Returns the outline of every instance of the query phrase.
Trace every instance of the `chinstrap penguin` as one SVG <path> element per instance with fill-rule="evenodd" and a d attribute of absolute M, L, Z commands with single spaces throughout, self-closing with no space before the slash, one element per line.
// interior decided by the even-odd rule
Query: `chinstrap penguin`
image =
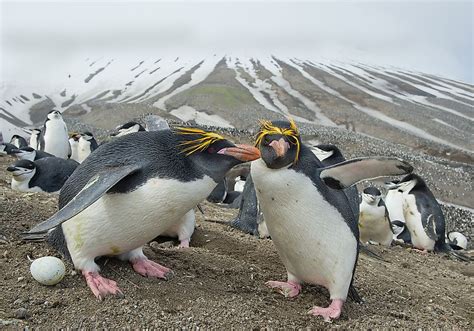
<path fill-rule="evenodd" d="M 114 132 L 110 134 L 110 136 L 117 137 L 123 136 L 128 134 L 142 131 L 146 131 L 144 127 L 140 124 L 136 122 L 127 122 L 126 124 L 120 125 L 116 127 Z"/>
<path fill-rule="evenodd" d="M 386 246 L 390 246 L 393 239 L 393 232 L 386 207 L 382 198 L 381 192 L 376 187 L 368 187 L 363 190 L 362 196 L 362 200 L 360 205 L 359 224 L 360 240 L 362 243 L 373 242 Z"/>
<path fill-rule="evenodd" d="M 467 248 L 467 244 L 468 242 L 466 236 L 465 236 L 461 233 L 456 231 L 452 231 L 447 233 L 446 242 L 450 245 L 452 249 L 457 250 L 466 250 Z"/>
<path fill-rule="evenodd" d="M 346 161 L 326 168 L 320 168 L 320 162 L 307 146 L 303 145 L 294 121 L 263 121 L 256 142 L 262 158 L 251 163 L 251 173 L 255 186 L 258 199 L 270 234 L 280 257 L 287 270 L 288 278 L 286 282 L 270 281 L 266 284 L 288 297 L 294 297 L 299 294 L 302 282 L 325 286 L 330 292 L 331 303 L 328 308 L 314 307 L 309 313 L 322 317 L 327 321 L 339 317 L 348 293 L 356 300 L 361 300 L 352 284 L 358 255 L 359 233 L 356 219 L 347 197 L 342 190 L 362 180 L 375 177 L 406 174 L 412 171 L 412 167 L 404 161 L 393 158 L 363 158 Z"/>
<path fill-rule="evenodd" d="M 19 149 L 12 150 L 12 154 L 13 154 L 19 159 L 24 159 L 32 161 L 35 161 L 43 158 L 50 157 L 54 157 L 54 155 L 47 153 L 43 151 L 37 150 L 33 148 L 28 146 L 29 147 L 23 147 Z"/>
<path fill-rule="evenodd" d="M 25 138 L 22 137 L 18 135 L 13 135 L 11 138 L 10 143 L 16 146 L 17 148 L 26 147 L 28 146 L 28 143 Z"/>
<path fill-rule="evenodd" d="M 10 143 L 4 143 L 0 144 L 0 153 L 3 155 L 15 155 L 14 150 L 15 152 L 18 148 L 18 147 Z"/>
<path fill-rule="evenodd" d="M 39 150 L 39 138 L 41 133 L 41 129 L 37 128 L 33 129 L 30 135 L 29 142 L 29 146 L 37 150 L 38 148 Z"/>
<path fill-rule="evenodd" d="M 37 192 L 58 193 L 66 181 L 74 171 L 78 165 L 78 163 L 72 160 L 67 160 L 55 157 L 50 157 L 32 161 L 24 159 L 16 162 L 7 168 L 7 171 L 11 172 L 12 176 L 11 188 L 23 192 Z"/>
<path fill-rule="evenodd" d="M 88 132 L 83 132 L 85 133 L 82 133 L 78 141 L 78 162 L 81 163 L 96 149 L 98 148 L 98 145 L 92 133 Z"/>
<path fill-rule="evenodd" d="M 193 128 L 177 128 L 173 130 L 165 130 L 149 132 L 139 132 L 121 137 L 101 146 L 80 165 L 62 188 L 59 199 L 59 211 L 47 220 L 37 225 L 26 234 L 25 240 L 39 240 L 42 236 L 62 253 L 71 258 L 75 268 L 81 271 L 94 295 L 100 299 L 109 294 L 122 293 L 114 281 L 104 278 L 99 273 L 99 266 L 93 261 L 99 256 L 113 256 L 130 261 L 134 270 L 144 276 L 168 279 L 172 274 L 171 270 L 148 259 L 143 253 L 142 246 L 170 228 L 201 201 L 206 198 L 230 168 L 240 163 L 254 160 L 259 157 L 259 151 L 255 147 L 244 145 L 235 145 L 218 134 Z"/>
<path fill-rule="evenodd" d="M 410 174 L 402 179 L 397 185 L 397 189 L 403 192 L 404 202 L 404 213 L 406 224 L 411 236 L 411 240 L 414 247 L 424 252 L 431 251 L 447 253 L 461 260 L 469 261 L 469 258 L 459 253 L 453 251 L 451 247 L 445 242 L 445 218 L 440 206 L 435 197 L 421 177 L 415 174 Z"/>
<path fill-rule="evenodd" d="M 404 203 L 404 198 L 402 192 L 398 190 L 397 185 L 399 182 L 399 180 L 393 180 L 391 181 L 385 182 L 385 187 L 387 191 L 385 198 L 385 203 L 389 216 L 390 221 L 392 225 L 393 233 L 393 239 L 397 241 L 402 243 L 411 244 L 411 240 L 410 233 L 406 225 L 403 207 Z"/>
<path fill-rule="evenodd" d="M 44 128 L 40 136 L 40 150 L 44 151 L 53 155 L 60 158 L 67 159 L 71 154 L 69 142 L 69 138 L 66 124 L 64 121 L 60 112 L 56 110 L 51 110 L 48 114 L 44 124 Z"/>

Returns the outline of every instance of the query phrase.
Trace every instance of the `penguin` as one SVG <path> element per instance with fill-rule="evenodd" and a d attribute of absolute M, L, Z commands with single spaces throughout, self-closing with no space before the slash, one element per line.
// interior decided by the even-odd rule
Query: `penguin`
<path fill-rule="evenodd" d="M 32 161 L 24 159 L 17 161 L 6 169 L 12 173 L 12 177 L 11 188 L 18 191 L 27 192 L 35 192 L 58 193 L 63 185 L 77 167 L 78 163 L 72 160 L 67 160 L 55 157 L 50 157 Z"/>
<path fill-rule="evenodd" d="M 466 250 L 467 248 L 467 238 L 461 233 L 456 231 L 452 231 L 447 233 L 446 242 L 450 245 L 452 249 L 457 250 Z"/>
<path fill-rule="evenodd" d="M 178 248 L 188 248 L 190 243 L 191 237 L 194 232 L 196 222 L 195 219 L 195 213 L 194 209 L 189 210 L 180 220 L 176 222 L 169 228 L 159 235 L 175 238 L 177 237 L 180 242 Z"/>
<path fill-rule="evenodd" d="M 227 183 L 226 178 L 223 178 L 218 184 L 212 191 L 206 199 L 210 202 L 215 203 L 220 203 L 224 201 L 227 195 Z"/>
<path fill-rule="evenodd" d="M 453 251 L 449 245 L 445 243 L 445 218 L 440 206 L 423 179 L 418 174 L 410 174 L 402 179 L 397 185 L 397 189 L 403 193 L 404 201 L 403 209 L 407 227 L 410 233 L 413 246 L 414 247 L 424 252 L 432 251 L 446 253 L 458 259 L 468 261 L 469 258 L 459 253 Z"/>
<path fill-rule="evenodd" d="M 79 144 L 79 140 L 81 136 L 80 134 L 72 134 L 70 138 L 69 137 L 69 141 L 71 152 L 70 159 L 72 159 L 80 163 L 78 146 Z"/>
<path fill-rule="evenodd" d="M 239 211 L 237 217 L 230 221 L 230 226 L 250 234 L 257 236 L 262 239 L 270 237 L 265 221 L 259 207 L 254 184 L 251 175 L 249 174 L 245 182 L 244 188 L 240 197 Z"/>
<path fill-rule="evenodd" d="M 346 161 L 332 166 L 321 168 L 320 162 L 307 146 L 303 144 L 294 120 L 262 121 L 255 145 L 260 149 L 261 159 L 251 162 L 251 175 L 255 185 L 257 197 L 273 242 L 281 259 L 287 270 L 288 278 L 286 282 L 270 281 L 266 285 L 289 297 L 294 297 L 299 294 L 302 282 L 321 285 L 329 290 L 331 302 L 328 308 L 315 307 L 309 312 L 316 316 L 321 316 L 327 321 L 338 318 L 348 294 L 356 301 L 361 300 L 352 284 L 358 255 L 359 237 L 357 222 L 346 195 L 342 190 L 364 179 L 409 173 L 413 168 L 407 163 L 397 158 L 362 158 Z"/>
<path fill-rule="evenodd" d="M 98 147 L 97 141 L 95 139 L 92 133 L 88 132 L 85 132 L 81 134 L 81 135 L 78 142 L 78 162 L 81 163 Z"/>
<path fill-rule="evenodd" d="M 18 147 L 10 143 L 4 143 L 0 144 L 0 154 L 3 155 L 14 155 L 13 151 L 17 150 L 18 148 Z"/>
<path fill-rule="evenodd" d="M 66 124 L 63 119 L 61 113 L 57 110 L 51 110 L 48 114 L 44 124 L 44 128 L 41 135 L 40 140 L 40 150 L 44 151 L 53 155 L 60 158 L 67 159 L 71 153 L 67 128 Z"/>
<path fill-rule="evenodd" d="M 16 146 L 17 148 L 26 147 L 28 146 L 28 143 L 25 138 L 22 137 L 18 135 L 13 135 L 11 138 L 10 143 Z"/>
<path fill-rule="evenodd" d="M 393 233 L 393 239 L 396 241 L 408 244 L 411 244 L 411 240 L 410 233 L 407 227 L 403 210 L 403 201 L 404 203 L 403 193 L 398 191 L 397 186 L 400 180 L 394 180 L 385 182 L 385 187 L 387 191 L 385 198 L 385 203 L 389 216 L 390 221 L 392 225 Z"/>
<path fill-rule="evenodd" d="M 147 259 L 142 250 L 144 245 L 171 227 L 211 193 L 214 188 L 224 177 L 227 171 L 237 164 L 254 160 L 260 156 L 258 149 L 245 145 L 235 145 L 217 133 L 205 131 L 197 128 L 185 128 L 179 127 L 172 130 L 146 131 L 123 136 L 101 146 L 82 163 L 78 167 L 62 188 L 59 198 L 59 211 L 47 220 L 37 225 L 25 234 L 24 240 L 38 240 L 45 239 L 66 256 L 70 257 L 76 269 L 80 270 L 93 294 L 100 300 L 107 295 L 121 294 L 120 289 L 114 281 L 102 277 L 99 273 L 99 266 L 93 261 L 99 256 L 113 256 L 129 261 L 136 272 L 144 276 L 168 279 L 172 274 L 171 270 Z"/>
<path fill-rule="evenodd" d="M 136 122 L 127 122 L 126 124 L 120 125 L 116 127 L 114 132 L 110 134 L 110 136 L 117 137 L 123 136 L 131 133 L 143 131 L 146 131 L 144 127 L 140 124 Z"/>
<path fill-rule="evenodd" d="M 29 140 L 29 146 L 37 150 L 39 149 L 39 137 L 41 133 L 41 129 L 37 128 L 34 128 L 31 133 Z"/>
<path fill-rule="evenodd" d="M 387 209 L 383 200 L 381 192 L 376 187 L 368 187 L 363 190 L 362 201 L 360 205 L 359 224 L 360 240 L 362 243 L 373 242 L 389 247 L 393 239 L 393 230 L 389 218 Z"/>
<path fill-rule="evenodd" d="M 35 161 L 43 158 L 50 157 L 54 157 L 54 155 L 44 152 L 45 151 L 36 150 L 32 147 L 27 146 L 29 147 L 23 147 L 19 149 L 16 149 L 12 150 L 12 154 L 14 154 L 19 160 L 24 159 L 32 161 Z"/>

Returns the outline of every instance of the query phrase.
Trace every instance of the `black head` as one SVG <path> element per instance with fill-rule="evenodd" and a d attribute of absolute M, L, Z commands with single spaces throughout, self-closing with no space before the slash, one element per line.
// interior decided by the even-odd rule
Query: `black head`
<path fill-rule="evenodd" d="M 92 133 L 88 131 L 84 132 L 81 135 L 84 139 L 89 140 L 93 139 L 94 138 Z"/>
<path fill-rule="evenodd" d="M 32 173 L 35 168 L 36 168 L 35 163 L 29 160 L 28 160 L 23 159 L 16 162 L 12 165 L 7 168 L 7 171 L 11 172 L 13 176 L 24 176 Z"/>
<path fill-rule="evenodd" d="M 189 128 L 177 127 L 174 131 L 178 140 L 178 147 L 181 153 L 185 154 L 189 158 L 206 172 L 214 178 L 224 178 L 226 172 L 239 163 L 251 161 L 259 158 L 260 154 L 257 148 L 247 145 L 236 145 L 215 132 L 209 132 L 196 128 Z"/>
<path fill-rule="evenodd" d="M 146 131 L 144 127 L 140 124 L 132 121 L 116 127 L 114 132 L 111 133 L 110 136 L 117 136 L 117 137 L 125 135 L 131 133 L 142 131 Z"/>
<path fill-rule="evenodd" d="M 404 192 L 409 192 L 415 188 L 419 189 L 426 188 L 426 184 L 422 178 L 418 175 L 411 173 L 403 178 L 397 185 L 398 190 L 400 190 Z"/>
<path fill-rule="evenodd" d="M 368 187 L 363 190 L 363 193 L 368 194 L 374 196 L 380 196 L 381 194 L 381 192 L 375 187 Z"/>
<path fill-rule="evenodd" d="M 256 145 L 259 149 L 263 160 L 269 169 L 277 169 L 297 163 L 298 161 L 301 145 L 301 139 L 297 128 L 293 120 L 279 120 L 277 121 L 261 121 L 261 127 L 256 139 Z"/>
<path fill-rule="evenodd" d="M 49 120 L 55 119 L 59 119 L 63 117 L 62 116 L 61 113 L 57 110 L 53 110 L 55 109 L 51 110 L 47 115 L 47 117 L 46 121 Z"/>

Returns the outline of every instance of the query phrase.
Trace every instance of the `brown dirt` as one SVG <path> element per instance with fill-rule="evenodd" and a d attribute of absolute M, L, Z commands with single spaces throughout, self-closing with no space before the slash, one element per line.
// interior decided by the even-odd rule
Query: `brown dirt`
<path fill-rule="evenodd" d="M 44 243 L 24 243 L 19 240 L 19 233 L 51 215 L 56 210 L 56 198 L 42 194 L 28 194 L 12 191 L 9 186 L 9 179 L 4 169 L 13 159 L 0 156 L 0 235 L 6 236 L 7 242 L 0 240 L 0 284 L 1 288 L 0 309 L 0 326 L 7 328 L 30 327 L 53 328 L 78 327 L 139 328 L 149 327 L 170 328 L 194 327 L 215 328 L 320 328 L 329 326 L 320 319 L 305 314 L 314 305 L 328 305 L 328 292 L 321 287 L 306 285 L 298 298 L 289 300 L 265 287 L 265 281 L 284 279 L 286 273 L 270 240 L 261 240 L 234 230 L 225 225 L 204 221 L 204 217 L 197 212 L 198 224 L 189 249 L 166 248 L 155 242 L 145 248 L 145 254 L 150 258 L 174 270 L 176 276 L 169 281 L 144 278 L 134 272 L 128 264 L 114 259 L 101 259 L 102 275 L 118 282 L 125 295 L 123 299 L 111 297 L 99 303 L 92 295 L 81 276 L 73 273 L 71 264 L 67 263 L 67 274 L 61 283 L 52 287 L 43 286 L 33 280 L 29 272 L 28 256 L 35 258 L 46 255 L 59 255 Z M 450 260 L 440 255 L 425 255 L 397 246 L 388 249 L 373 246 L 371 248 L 390 262 L 383 262 L 361 255 L 357 268 L 355 284 L 365 301 L 362 305 L 351 302 L 346 303 L 342 317 L 331 326 L 346 328 L 426 327 L 472 329 L 474 301 L 473 290 L 474 265 Z M 230 220 L 236 212 L 209 204 L 204 204 L 206 219 Z M 26 319 L 16 319 L 22 310 L 27 315 Z"/>

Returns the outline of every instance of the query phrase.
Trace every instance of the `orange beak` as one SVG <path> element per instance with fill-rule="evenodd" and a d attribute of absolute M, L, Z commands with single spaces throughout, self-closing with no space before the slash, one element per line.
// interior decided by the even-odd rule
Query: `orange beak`
<path fill-rule="evenodd" d="M 281 138 L 277 141 L 275 140 L 273 141 L 269 144 L 275 151 L 278 157 L 283 157 L 287 152 L 290 147 L 288 142 L 287 142 L 282 138 Z"/>
<path fill-rule="evenodd" d="M 232 147 L 224 148 L 218 151 L 218 154 L 221 154 L 231 156 L 241 161 L 246 162 L 255 160 L 259 158 L 260 158 L 260 153 L 259 149 L 253 146 L 241 144 L 239 144 L 234 147 Z"/>

